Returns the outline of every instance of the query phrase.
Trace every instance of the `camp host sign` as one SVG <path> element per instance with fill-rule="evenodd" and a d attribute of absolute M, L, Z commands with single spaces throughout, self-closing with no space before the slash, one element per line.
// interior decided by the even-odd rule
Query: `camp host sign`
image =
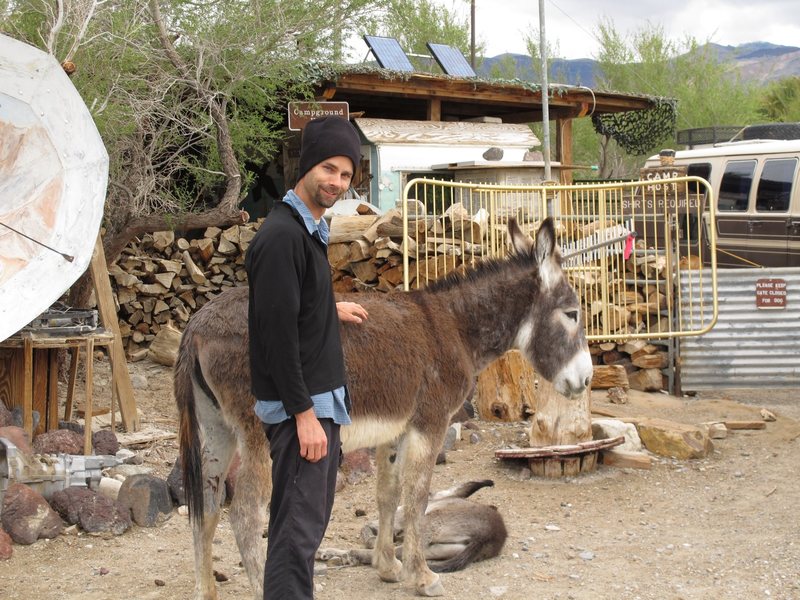
<path fill-rule="evenodd" d="M 669 166 L 667 167 L 644 168 L 640 169 L 640 180 L 649 182 L 645 185 L 626 189 L 621 200 L 622 209 L 625 214 L 637 213 L 642 214 L 662 214 L 666 212 L 677 214 L 684 214 L 688 212 L 697 213 L 700 206 L 701 198 L 699 194 L 687 194 L 685 183 L 677 184 L 670 179 L 687 176 L 687 166 Z"/>
<path fill-rule="evenodd" d="M 288 126 L 291 131 L 301 131 L 309 121 L 318 118 L 329 116 L 336 116 L 349 119 L 349 104 L 346 102 L 290 102 L 288 105 Z"/>

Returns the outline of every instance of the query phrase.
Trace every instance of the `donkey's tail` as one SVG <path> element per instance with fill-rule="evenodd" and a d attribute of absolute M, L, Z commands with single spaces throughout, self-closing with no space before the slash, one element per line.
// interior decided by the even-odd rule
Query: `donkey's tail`
<path fill-rule="evenodd" d="M 179 414 L 179 446 L 184 488 L 190 519 L 202 525 L 204 517 L 204 490 L 202 468 L 202 452 L 196 408 L 194 389 L 194 380 L 197 376 L 204 385 L 200 366 L 192 346 L 190 332 L 186 331 L 183 336 L 175 366 L 174 381 L 174 392 Z"/>
<path fill-rule="evenodd" d="M 431 495 L 429 499 L 430 502 L 447 498 L 467 498 L 479 490 L 485 487 L 490 487 L 494 486 L 493 480 L 472 480 L 442 491 L 437 492 Z"/>
<path fill-rule="evenodd" d="M 436 573 L 448 573 L 462 570 L 470 564 L 485 559 L 483 544 L 486 541 L 473 539 L 467 545 L 463 550 L 456 555 L 444 560 L 428 560 L 426 561 L 429 568 Z"/>

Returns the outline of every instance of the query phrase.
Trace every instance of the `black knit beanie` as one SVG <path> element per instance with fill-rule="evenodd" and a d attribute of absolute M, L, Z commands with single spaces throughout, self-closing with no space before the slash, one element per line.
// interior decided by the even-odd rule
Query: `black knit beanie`
<path fill-rule="evenodd" d="M 335 156 L 344 156 L 350 158 L 353 164 L 353 170 L 354 174 L 360 163 L 361 156 L 359 135 L 353 125 L 346 119 L 334 116 L 329 116 L 309 121 L 303 131 L 299 164 L 298 181 L 310 170 L 315 166 L 326 159 Z"/>

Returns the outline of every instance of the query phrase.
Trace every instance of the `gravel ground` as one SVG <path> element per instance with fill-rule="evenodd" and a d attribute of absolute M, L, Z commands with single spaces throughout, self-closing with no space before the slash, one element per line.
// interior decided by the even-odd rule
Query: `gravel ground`
<path fill-rule="evenodd" d="M 714 452 L 706 459 L 685 461 L 657 457 L 650 471 L 600 467 L 593 473 L 562 480 L 531 478 L 527 469 L 516 462 L 496 460 L 494 450 L 508 443 L 525 443 L 527 425 L 477 422 L 480 442 L 460 441 L 434 473 L 433 489 L 443 489 L 470 479 L 493 479 L 496 486 L 479 491 L 473 499 L 498 506 L 510 533 L 501 555 L 442 578 L 447 597 L 466 599 L 655 599 L 800 598 L 800 520 L 797 516 L 800 403 L 796 390 L 742 390 L 684 398 L 631 392 L 628 405 L 607 404 L 604 392 L 594 392 L 592 405 L 630 416 L 653 416 L 691 423 L 723 419 L 757 418 L 762 407 L 778 415 L 764 430 L 732 431 L 726 439 L 714 441 Z M 159 529 L 134 528 L 118 538 L 72 534 L 26 546 L 14 546 L 14 557 L 0 564 L 0 599 L 171 599 L 192 597 L 193 577 L 192 543 L 187 518 L 177 513 Z M 410 585 L 381 583 L 370 567 L 328 568 L 317 577 L 318 600 L 406 599 L 415 596 Z M 373 476 L 340 491 L 324 546 L 358 547 L 361 527 L 376 516 Z M 145 361 L 130 366 L 138 381 L 137 400 L 145 427 L 176 431 L 170 370 Z M 215 569 L 229 578 L 218 585 L 220 599 L 251 598 L 226 515 L 221 521 L 215 543 Z M 141 449 L 146 464 L 165 478 L 177 454 L 177 444 L 169 439 Z M 95 398 L 107 398 L 102 365 Z"/>

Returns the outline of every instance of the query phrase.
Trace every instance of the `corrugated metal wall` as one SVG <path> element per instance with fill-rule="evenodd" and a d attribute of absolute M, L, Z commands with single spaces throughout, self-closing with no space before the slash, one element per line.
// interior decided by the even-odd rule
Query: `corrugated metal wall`
<path fill-rule="evenodd" d="M 716 325 L 707 333 L 700 336 L 681 338 L 679 343 L 678 372 L 681 392 L 725 388 L 800 387 L 800 268 L 775 268 L 771 269 L 721 269 L 717 271 L 719 315 Z M 759 309 L 756 305 L 756 282 L 764 279 L 783 279 L 787 285 L 786 307 L 782 309 Z M 692 285 L 692 281 L 704 275 L 699 271 L 683 271 L 680 285 L 685 291 Z M 702 304 L 689 305 L 682 317 L 694 320 L 702 319 L 697 308 L 711 303 L 710 297 Z"/>

